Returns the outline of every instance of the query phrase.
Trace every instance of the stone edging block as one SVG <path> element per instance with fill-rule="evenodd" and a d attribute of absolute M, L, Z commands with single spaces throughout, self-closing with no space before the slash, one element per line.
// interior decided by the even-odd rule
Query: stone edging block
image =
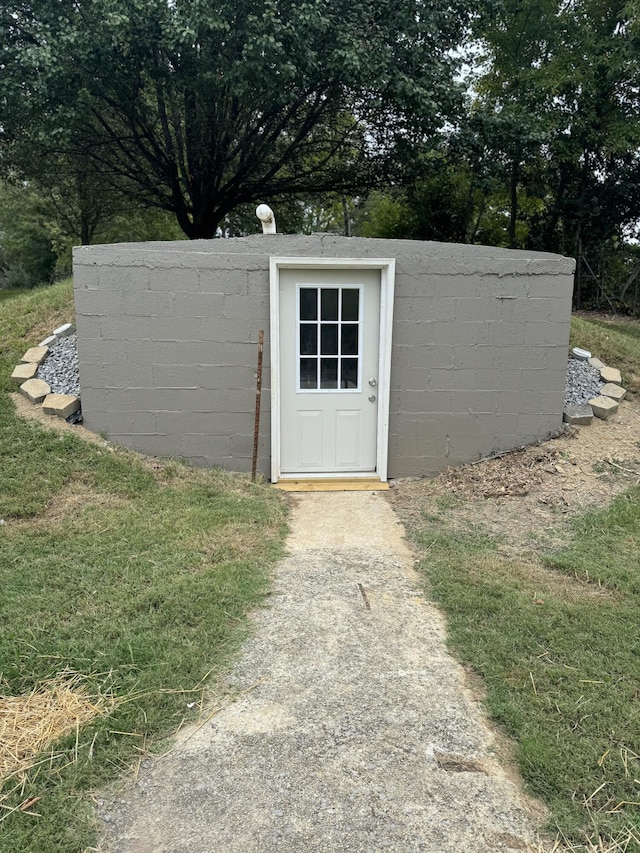
<path fill-rule="evenodd" d="M 33 378 L 26 381 L 20 387 L 20 392 L 32 402 L 37 403 L 41 403 L 51 392 L 50 386 L 42 380 Z"/>
<path fill-rule="evenodd" d="M 593 414 L 597 417 L 606 420 L 611 414 L 615 414 L 618 410 L 619 406 L 617 402 L 609 397 L 603 396 L 599 396 L 589 400 L 589 404 L 593 410 Z"/>
<path fill-rule="evenodd" d="M 619 370 L 606 365 L 599 359 L 589 353 L 588 364 L 599 371 L 601 379 L 606 383 L 599 391 L 599 395 L 589 400 L 588 404 L 574 405 L 566 405 L 563 414 L 563 422 L 573 425 L 591 425 L 594 416 L 604 420 L 618 411 L 619 405 L 626 395 L 626 390 L 622 387 L 622 378 Z M 572 352 L 575 358 L 575 347 Z"/>
<path fill-rule="evenodd" d="M 15 367 L 11 375 L 11 380 L 22 383 L 35 377 L 38 370 L 38 364 L 34 362 L 27 362 L 19 364 Z"/>
<path fill-rule="evenodd" d="M 80 409 L 80 400 L 77 396 L 51 393 L 45 397 L 43 404 L 43 409 L 46 413 L 55 415 L 65 419 Z"/>
<path fill-rule="evenodd" d="M 600 390 L 600 395 L 603 396 L 609 397 L 617 402 L 621 402 L 624 398 L 626 394 L 626 390 L 619 385 L 611 383 L 606 383 Z"/>
<path fill-rule="evenodd" d="M 46 346 L 40 346 L 36 347 L 32 347 L 27 350 L 21 359 L 22 363 L 33 363 L 38 364 L 42 363 L 51 350 Z"/>
<path fill-rule="evenodd" d="M 600 369 L 600 375 L 603 380 L 607 383 L 612 383 L 618 385 L 622 384 L 621 372 L 617 369 L 606 366 Z"/>
<path fill-rule="evenodd" d="M 43 362 L 50 352 L 49 346 L 62 337 L 67 337 L 75 332 L 75 325 L 71 323 L 66 323 L 57 328 L 54 332 L 37 346 L 29 348 L 22 358 L 20 364 L 15 367 L 11 375 L 12 380 L 22 383 L 19 389 L 22 394 L 33 403 L 39 404 L 44 402 L 43 411 L 65 419 L 80 410 L 81 406 L 80 396 L 52 393 L 48 383 L 36 377 L 39 365 Z"/>
<path fill-rule="evenodd" d="M 591 425 L 593 418 L 593 411 L 590 405 L 585 404 L 583 405 L 571 405 L 566 407 L 563 413 L 563 422 L 573 425 Z"/>

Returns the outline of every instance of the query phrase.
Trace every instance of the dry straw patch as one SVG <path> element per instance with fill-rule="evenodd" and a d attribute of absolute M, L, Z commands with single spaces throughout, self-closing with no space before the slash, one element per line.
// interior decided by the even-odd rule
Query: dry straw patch
<path fill-rule="evenodd" d="M 61 491 L 54 495 L 44 509 L 35 517 L 11 520 L 10 529 L 16 531 L 42 529 L 54 529 L 69 521 L 75 521 L 82 516 L 83 528 L 85 533 L 104 525 L 104 519 L 98 515 L 93 517 L 86 511 L 94 507 L 102 511 L 117 510 L 130 506 L 131 500 L 108 492 L 100 492 L 93 489 L 81 477 L 65 485 Z"/>
<path fill-rule="evenodd" d="M 39 763 L 39 758 L 50 750 L 53 744 L 61 738 L 74 732 L 79 736 L 80 728 L 98 716 L 108 713 L 112 705 L 112 700 L 108 695 L 92 694 L 86 689 L 83 676 L 78 673 L 64 672 L 33 689 L 30 693 L 18 696 L 0 697 L 0 784 L 12 779 L 24 781 L 27 772 Z M 10 809 L 0 816 L 0 822 L 14 810 Z M 1 803 L 10 792 L 0 799 L 0 808 L 8 808 Z M 17 808 L 26 809 L 28 805 L 23 804 Z M 52 754 L 47 760 L 54 759 Z"/>
<path fill-rule="evenodd" d="M 80 478 L 68 484 L 56 495 L 52 498 L 42 514 L 42 520 L 51 526 L 57 526 L 70 519 L 76 519 L 88 509 L 94 507 L 102 511 L 126 508 L 131 504 L 131 500 L 109 492 L 100 492 L 93 489 Z M 83 517 L 83 529 L 87 532 L 88 517 Z M 104 520 L 97 520 L 97 524 L 103 524 Z"/>
<path fill-rule="evenodd" d="M 640 849 L 640 838 L 634 829 L 628 828 L 619 833 L 616 837 L 604 838 L 599 836 L 585 839 L 584 843 L 571 844 L 563 834 L 559 835 L 550 849 L 541 847 L 537 849 L 536 853 L 630 853 Z"/>

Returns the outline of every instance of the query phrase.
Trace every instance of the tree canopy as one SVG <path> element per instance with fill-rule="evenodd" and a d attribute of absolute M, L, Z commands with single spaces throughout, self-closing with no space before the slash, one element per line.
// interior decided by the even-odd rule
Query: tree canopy
<path fill-rule="evenodd" d="M 414 157 L 414 177 L 405 187 L 393 186 L 385 194 L 372 196 L 363 212 L 363 233 L 493 244 L 563 253 L 577 257 L 575 303 L 622 305 L 625 295 L 633 294 L 632 306 L 639 303 L 636 241 L 640 236 L 640 4 L 635 0 L 500 0 L 489 8 L 482 6 L 472 23 L 475 68 L 469 86 L 465 113 L 430 152 Z"/>
<path fill-rule="evenodd" d="M 640 237 L 640 0 L 478 0 L 473 5 L 422 0 L 236 0 L 3 0 L 0 6 L 0 177 L 16 206 L 22 190 L 28 209 L 41 211 L 55 246 L 117 235 L 110 225 L 129 223 L 119 239 L 133 239 L 132 222 L 148 220 L 138 234 L 166 233 L 169 215 L 189 238 L 237 234 L 257 228 L 252 206 L 259 201 L 276 202 L 280 228 L 298 231 L 324 227 L 371 235 L 482 243 L 566 253 L 577 257 L 575 300 L 640 305 L 637 241 Z M 25 241 L 13 240 L 7 257 L 13 258 Z M 463 62 L 470 68 L 466 82 L 457 74 Z"/>
<path fill-rule="evenodd" d="M 454 110 L 458 101 L 453 54 L 469 13 L 460 5 L 416 0 L 220 0 L 33 0 L 3 3 L 0 21 L 5 36 L 0 49 L 0 140 L 4 165 L 14 164 L 28 172 L 30 164 L 58 154 L 89 160 L 99 177 L 140 200 L 173 213 L 183 231 L 191 238 L 213 236 L 224 216 L 242 204 L 294 194 L 355 191 L 381 183 L 407 150 L 433 133 Z"/>

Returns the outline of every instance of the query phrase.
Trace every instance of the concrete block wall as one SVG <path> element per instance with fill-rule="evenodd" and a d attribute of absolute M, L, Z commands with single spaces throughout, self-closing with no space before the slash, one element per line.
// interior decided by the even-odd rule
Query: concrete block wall
<path fill-rule="evenodd" d="M 543 438 L 561 425 L 568 346 L 573 260 L 553 255 L 474 246 L 314 235 L 310 236 L 258 235 L 240 239 L 79 247 L 74 252 L 74 275 L 82 405 L 86 426 L 113 441 L 153 455 L 182 457 L 194 463 L 247 471 L 251 466 L 258 331 L 265 330 L 265 346 L 259 470 L 268 477 L 270 470 L 269 257 L 371 257 L 396 259 L 389 445 L 389 476 L 428 475 L 452 465 Z"/>
<path fill-rule="evenodd" d="M 397 476 L 436 473 L 446 464 L 454 465 L 541 439 L 561 425 L 566 374 L 572 286 L 573 260 L 548 255 L 462 246 L 449 248 L 449 257 L 433 258 L 398 256 L 392 360 L 389 455 Z"/>
<path fill-rule="evenodd" d="M 250 270 L 243 255 L 184 254 L 189 244 L 108 246 L 75 250 L 74 277 L 83 413 L 87 428 L 105 434 L 111 441 L 153 455 L 183 458 L 200 465 L 215 465 L 248 472 L 252 461 L 258 330 L 269 330 L 269 290 L 264 268 Z M 270 451 L 269 422 L 269 360 L 262 379 L 266 390 L 262 397 L 261 471 L 268 476 Z"/>

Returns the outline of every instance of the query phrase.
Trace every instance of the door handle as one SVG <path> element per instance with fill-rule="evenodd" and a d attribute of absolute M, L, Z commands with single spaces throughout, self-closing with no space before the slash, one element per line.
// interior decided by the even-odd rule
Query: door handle
<path fill-rule="evenodd" d="M 370 380 L 369 378 L 369 385 L 373 387 L 376 387 L 377 383 L 375 378 L 371 378 Z"/>
<path fill-rule="evenodd" d="M 368 396 L 368 400 L 371 402 L 375 402 L 376 398 L 376 395 L 372 394 Z"/>

